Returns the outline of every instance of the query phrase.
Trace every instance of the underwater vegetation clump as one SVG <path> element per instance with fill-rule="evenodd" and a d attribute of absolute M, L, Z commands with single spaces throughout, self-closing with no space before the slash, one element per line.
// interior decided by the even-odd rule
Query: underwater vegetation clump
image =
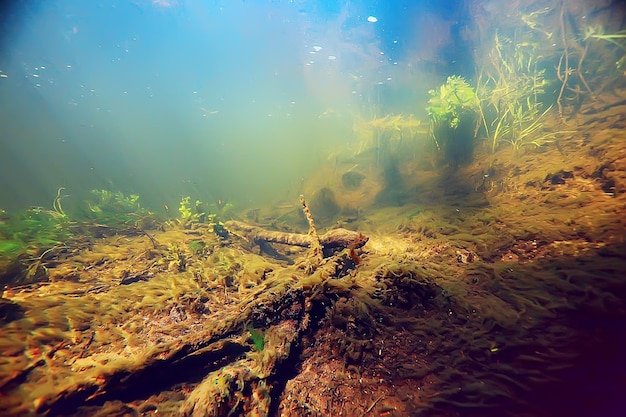
<path fill-rule="evenodd" d="M 11 289 L 3 300 L 21 306 L 23 312 L 2 323 L 5 355 L 0 362 L 0 390 L 14 395 L 3 396 L 0 403 L 12 416 L 27 408 L 34 413 L 77 415 L 88 412 L 112 415 L 121 410 L 158 410 L 163 414 L 187 416 L 255 415 L 260 410 L 313 408 L 323 415 L 336 415 L 349 406 L 352 416 L 391 410 L 405 416 L 417 410 L 427 415 L 478 410 L 522 409 L 534 386 L 549 383 L 577 360 L 572 345 L 578 336 L 562 317 L 573 312 L 589 311 L 599 315 L 613 310 L 616 301 L 606 288 L 620 284 L 611 272 L 624 266 L 614 247 L 600 247 L 571 231 L 565 222 L 550 221 L 551 228 L 535 228 L 524 215 L 531 208 L 545 211 L 543 222 L 556 214 L 538 204 L 547 192 L 535 189 L 526 200 L 501 199 L 497 206 L 481 210 L 430 205 L 408 215 L 401 233 L 367 236 L 358 232 L 336 229 L 317 235 L 313 208 L 301 202 L 310 229 L 308 234 L 272 230 L 235 221 L 225 222 L 229 237 L 217 237 L 209 222 L 186 223 L 170 221 L 146 233 L 126 234 L 121 246 L 119 236 L 107 236 L 74 245 L 73 251 L 55 253 L 48 269 L 55 278 L 43 288 L 48 296 L 40 297 L 36 287 Z M 252 248 L 262 244 L 287 246 L 291 263 Z M 329 388 L 340 386 L 349 393 L 341 405 L 327 400 Z M 528 256 L 520 264 L 507 259 L 510 251 Z M 605 258 L 594 259 L 590 253 L 602 249 Z M 579 222 L 584 212 L 574 213 L 569 222 Z M 585 249 L 584 262 L 570 264 Z M 609 223 L 601 223 L 597 228 L 610 231 Z M 295 360 L 299 364 L 296 377 L 292 375 Z M 543 250 L 559 256 L 542 257 Z M 94 394 L 85 400 L 85 389 Z M 505 224 L 505 232 L 495 232 Z"/>
<path fill-rule="evenodd" d="M 553 141 L 558 134 L 557 132 L 541 133 L 542 121 L 553 106 L 545 106 L 542 102 L 548 82 L 545 78 L 545 69 L 539 69 L 537 58 L 539 45 L 531 42 L 516 42 L 497 33 L 495 33 L 493 48 L 489 55 L 491 59 L 487 67 L 479 75 L 477 90 L 480 98 L 482 119 L 486 134 L 491 144 L 490 149 L 494 153 L 500 143 L 508 142 L 516 151 L 528 145 L 538 146 Z"/>
<path fill-rule="evenodd" d="M 112 191 L 104 189 L 95 189 L 90 191 L 90 197 L 83 202 L 77 214 L 77 220 L 91 221 L 95 223 L 113 227 L 120 227 L 132 225 L 142 217 L 152 215 L 149 211 L 141 207 L 139 201 L 141 196 L 134 194 L 126 195 L 119 191 Z"/>
<path fill-rule="evenodd" d="M 56 252 L 63 252 L 72 248 L 72 241 L 87 236 L 101 236 L 119 233 L 140 233 L 143 227 L 151 225 L 156 221 L 154 214 L 140 206 L 138 194 L 127 196 L 120 192 L 98 189 L 91 190 L 89 198 L 79 202 L 73 210 L 65 211 L 61 201 L 67 197 L 64 188 L 59 188 L 51 209 L 36 207 L 10 214 L 4 212 L 0 228 L 0 281 L 3 285 L 7 283 L 27 283 L 48 279 L 46 260 Z"/>
<path fill-rule="evenodd" d="M 430 98 L 428 102 L 429 106 L 426 109 L 430 117 L 431 125 L 431 131 L 440 125 L 444 125 L 454 129 L 458 128 L 464 118 L 469 117 L 475 117 L 478 110 L 478 100 L 473 88 L 467 82 L 463 77 L 457 76 L 451 76 L 437 89 L 429 90 Z M 437 136 L 432 137 L 437 143 Z"/>
<path fill-rule="evenodd" d="M 46 209 L 39 207 L 34 207 L 12 214 L 3 212 L 0 224 L 0 285 L 4 286 L 7 281 L 11 280 L 27 282 L 45 277 L 45 268 L 42 263 L 42 259 L 52 251 L 56 249 L 60 250 L 64 247 L 64 243 L 73 236 L 69 228 L 71 223 L 61 204 L 64 189 L 60 188 L 53 203 L 53 209 Z M 24 264 L 27 268 L 21 268 Z"/>
<path fill-rule="evenodd" d="M 446 160 L 456 166 L 471 159 L 473 151 L 474 139 L 474 127 L 479 108 L 479 101 L 474 90 L 462 76 L 450 76 L 439 88 L 429 91 L 430 97 L 427 109 L 430 122 L 430 134 L 438 150 L 443 150 Z"/>
<path fill-rule="evenodd" d="M 0 285 L 4 285 L 7 281 L 22 282 L 29 282 L 45 278 L 45 267 L 41 260 L 53 250 L 62 250 L 65 246 L 65 242 L 74 235 L 68 230 L 69 221 L 53 212 L 39 208 L 32 208 L 7 217 L 0 225 Z M 26 269 L 22 269 L 22 265 L 27 265 Z M 18 277 L 14 278 L 15 273 Z"/>
<path fill-rule="evenodd" d="M 288 358 L 294 341 L 308 328 L 301 286 L 308 289 L 340 271 L 345 275 L 354 266 L 346 252 L 348 245 L 353 253 L 367 242 L 367 237 L 353 232 L 317 236 L 306 202 L 302 199 L 303 210 L 307 212 L 312 234 L 302 235 L 256 230 L 244 225 L 234 241 L 216 235 L 208 223 L 196 223 L 192 229 L 180 223 L 164 223 L 160 230 L 124 235 L 125 246 L 119 246 L 119 236 L 109 236 L 74 242 L 73 250 L 55 253 L 49 264 L 50 274 L 55 277 L 47 286 L 51 297 L 30 297 L 31 290 L 13 286 L 2 300 L 2 307 L 18 303 L 27 306 L 28 316 L 2 317 L 3 335 L 11 335 L 13 342 L 3 344 L 8 355 L 0 363 L 0 390 L 20 386 L 19 375 L 13 372 L 23 366 L 24 346 L 54 343 L 56 353 L 45 353 L 50 361 L 33 366 L 40 389 L 33 390 L 32 405 L 36 413 L 57 412 L 76 400 L 87 384 L 108 396 L 120 388 L 133 390 L 136 383 L 156 386 L 170 378 L 166 377 L 160 382 L 147 378 L 151 367 L 160 364 L 181 370 L 197 367 L 197 359 L 213 357 L 222 366 L 205 370 L 206 376 L 177 407 L 181 415 L 221 415 L 221 411 L 267 408 L 271 400 L 269 393 L 275 368 Z M 284 263 L 272 262 L 239 246 L 280 241 L 307 246 L 312 250 L 297 263 L 284 268 Z M 115 380 L 128 371 L 136 375 L 116 388 Z M 311 281 L 298 284 L 295 277 L 311 277 Z M 66 354 L 72 355 L 71 364 L 60 358 Z M 292 301 L 280 300 L 288 290 Z M 51 384 L 58 377 L 63 378 L 64 384 Z M 67 302 L 57 303 L 58 297 L 68 296 Z M 12 407 L 2 402 L 3 410 Z M 251 242 L 244 243 L 247 234 Z"/>
<path fill-rule="evenodd" d="M 425 129 L 421 121 L 411 114 L 388 114 L 382 117 L 376 117 L 369 119 L 357 117 L 352 126 L 352 130 L 358 142 L 356 152 L 358 154 L 362 154 L 372 150 L 376 150 L 376 163 L 381 163 L 387 159 L 397 157 L 402 153 L 407 145 L 414 145 L 419 139 L 419 137 L 425 134 Z"/>
<path fill-rule="evenodd" d="M 185 228 L 192 228 L 194 224 L 199 223 L 208 225 L 210 229 L 217 235 L 223 237 L 227 237 L 227 232 L 224 228 L 224 221 L 230 219 L 234 206 L 232 203 L 219 200 L 215 204 L 208 205 L 197 199 L 192 205 L 190 196 L 183 196 L 179 204 L 179 208 L 180 218 L 176 220 Z"/>
<path fill-rule="evenodd" d="M 0 256 L 18 253 L 22 251 L 27 252 L 32 249 L 35 253 L 38 249 L 54 245 L 59 244 L 72 236 L 71 232 L 67 229 L 68 219 L 64 217 L 59 217 L 56 213 L 40 208 L 32 208 L 20 212 L 14 215 L 6 215 L 0 226 Z"/>
<path fill-rule="evenodd" d="M 499 13 L 508 17 L 491 31 L 484 31 L 485 35 L 481 40 L 475 60 L 480 64 L 477 70 L 476 92 L 479 99 L 482 126 L 493 154 L 502 143 L 507 143 L 517 151 L 527 147 L 537 148 L 565 138 L 575 132 L 567 123 L 567 119 L 580 109 L 582 104 L 596 99 L 604 91 L 619 85 L 623 80 L 623 67 L 626 56 L 626 36 L 622 29 L 608 34 L 608 28 L 598 24 L 594 25 L 584 18 L 576 19 L 576 14 L 566 1 L 557 5 L 527 10 L 508 10 L 508 5 L 502 5 Z M 551 110 L 556 110 L 560 123 L 547 125 Z"/>
<path fill-rule="evenodd" d="M 61 201 L 68 196 L 64 192 L 64 188 L 60 188 L 53 202 L 52 209 L 36 207 L 11 214 L 3 212 L 0 224 L 0 283 L 4 284 L 29 283 L 48 279 L 47 266 L 47 259 L 53 255 L 70 250 L 78 241 L 91 237 L 97 238 L 119 234 L 126 235 L 146 234 L 145 229 L 153 229 L 172 222 L 158 218 L 154 213 L 140 206 L 140 196 L 135 194 L 126 195 L 122 192 L 103 189 L 90 190 L 89 197 L 76 203 L 71 210 L 65 210 Z M 199 200 L 192 206 L 190 197 L 182 197 L 179 209 L 180 217 L 173 222 L 186 228 L 191 228 L 199 224 L 208 227 L 210 231 L 223 238 L 227 238 L 227 232 L 224 227 L 224 221 L 229 219 L 233 208 L 232 204 L 219 202 L 204 209 L 204 204 Z M 190 242 L 189 246 L 194 253 L 201 253 L 206 249 L 203 242 Z"/>

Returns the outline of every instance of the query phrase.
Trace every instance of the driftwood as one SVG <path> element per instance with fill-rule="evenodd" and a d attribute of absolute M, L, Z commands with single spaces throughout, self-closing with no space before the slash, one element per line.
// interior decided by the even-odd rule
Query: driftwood
<path fill-rule="evenodd" d="M 234 232 L 242 234 L 248 239 L 255 244 L 260 244 L 264 242 L 271 243 L 277 243 L 295 246 L 306 247 L 311 247 L 314 243 L 314 237 L 309 234 L 301 234 L 266 230 L 259 227 L 236 221 L 228 221 L 225 225 L 228 230 Z M 319 236 L 319 242 L 322 246 L 325 252 L 329 250 L 340 250 L 345 248 L 356 249 L 361 247 L 366 244 L 369 238 L 361 233 L 341 228 L 337 228 L 329 231 Z"/>

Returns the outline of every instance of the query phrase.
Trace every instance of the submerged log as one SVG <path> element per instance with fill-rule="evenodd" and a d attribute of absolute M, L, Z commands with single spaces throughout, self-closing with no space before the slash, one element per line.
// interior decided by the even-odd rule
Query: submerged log
<path fill-rule="evenodd" d="M 314 237 L 308 234 L 301 234 L 266 230 L 256 226 L 233 220 L 226 222 L 225 226 L 230 231 L 243 234 L 248 239 L 255 244 L 259 244 L 263 242 L 284 244 L 288 245 L 304 247 L 311 247 L 314 241 Z M 361 233 L 341 228 L 337 228 L 329 231 L 319 236 L 319 241 L 324 250 L 339 250 L 347 248 L 356 249 L 361 247 L 366 244 L 369 238 Z"/>

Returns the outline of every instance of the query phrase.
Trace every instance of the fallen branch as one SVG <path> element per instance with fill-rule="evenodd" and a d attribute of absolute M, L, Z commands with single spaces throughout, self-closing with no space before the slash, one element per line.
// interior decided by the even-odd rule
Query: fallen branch
<path fill-rule="evenodd" d="M 242 234 L 254 244 L 260 244 L 261 242 L 276 243 L 302 247 L 311 247 L 314 243 L 315 239 L 312 235 L 273 231 L 269 231 L 256 226 L 237 221 L 229 221 L 224 225 L 229 231 L 238 232 Z M 357 249 L 366 244 L 369 238 L 361 233 L 341 228 L 337 228 L 329 231 L 319 237 L 319 242 L 322 246 L 325 252 L 328 250 L 339 250 L 347 248 Z"/>

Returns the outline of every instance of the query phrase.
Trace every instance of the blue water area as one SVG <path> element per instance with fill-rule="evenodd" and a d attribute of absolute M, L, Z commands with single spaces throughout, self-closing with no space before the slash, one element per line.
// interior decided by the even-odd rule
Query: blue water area
<path fill-rule="evenodd" d="M 143 203 L 156 209 L 190 194 L 207 202 L 225 198 L 245 207 L 281 198 L 297 198 L 301 182 L 332 150 L 350 142 L 353 114 L 412 110 L 425 113 L 415 102 L 449 73 L 457 73 L 462 60 L 450 56 L 458 47 L 452 34 L 461 24 L 465 12 L 458 1 L 412 1 L 390 2 L 364 1 L 202 1 L 150 0 L 86 2 L 56 0 L 44 2 L 28 1 L 5 2 L 2 11 L 3 24 L 0 57 L 0 117 L 1 157 L 0 208 L 15 209 L 33 205 L 48 206 L 59 187 L 64 187 L 77 199 L 89 190 L 105 188 L 140 194 Z"/>

